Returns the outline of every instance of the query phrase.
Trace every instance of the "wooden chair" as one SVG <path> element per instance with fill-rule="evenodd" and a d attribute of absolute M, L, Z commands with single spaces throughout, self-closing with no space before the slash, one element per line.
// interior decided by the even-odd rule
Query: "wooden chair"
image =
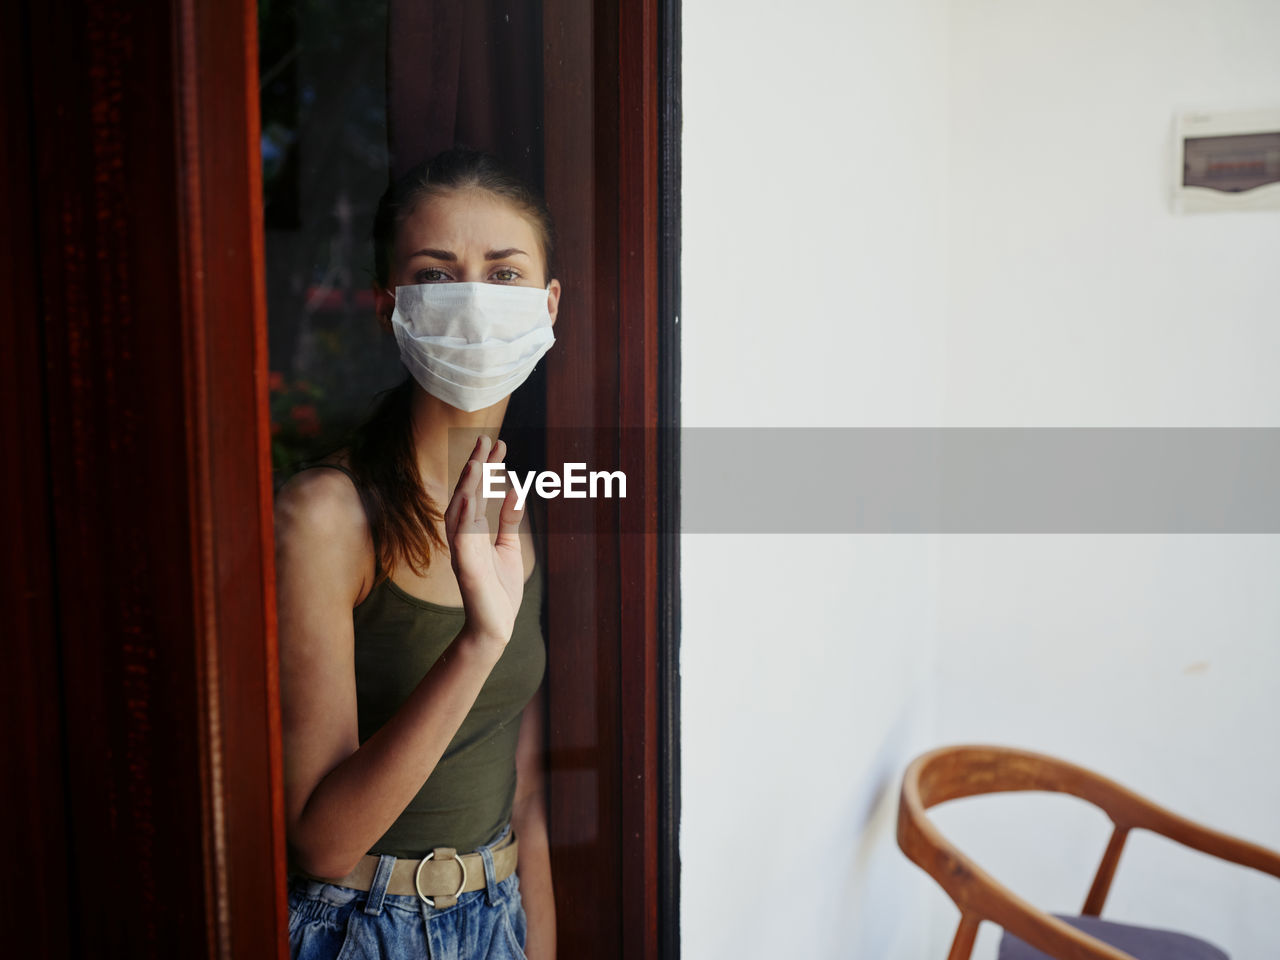
<path fill-rule="evenodd" d="M 898 842 L 905 855 L 933 877 L 960 909 L 961 917 L 948 960 L 968 960 L 980 922 L 989 920 L 1005 929 L 1000 957 L 1049 957 L 1058 960 L 1153 960 L 1164 957 L 1226 957 L 1212 945 L 1173 933 L 1110 923 L 1099 918 L 1128 834 L 1133 829 L 1148 829 L 1196 850 L 1280 877 L 1280 853 L 1202 826 L 1166 810 L 1109 779 L 1075 765 L 1045 755 L 995 746 L 957 746 L 933 750 L 913 760 L 904 777 L 899 804 Z M 983 794 L 1027 790 L 1067 793 L 1092 803 L 1108 814 L 1115 827 L 1082 910 L 1084 918 L 1060 918 L 1039 910 L 993 879 L 940 834 L 925 814 L 929 808 L 946 801 Z M 1169 938 L 1187 941 L 1192 947 L 1169 947 Z M 1108 943 L 1108 939 L 1138 953 L 1130 953 Z"/>

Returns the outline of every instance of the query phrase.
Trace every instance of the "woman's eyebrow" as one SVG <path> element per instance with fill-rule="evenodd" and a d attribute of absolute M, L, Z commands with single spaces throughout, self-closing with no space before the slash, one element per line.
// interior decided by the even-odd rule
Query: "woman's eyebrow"
<path fill-rule="evenodd" d="M 456 261 L 457 257 L 453 252 L 441 249 L 425 248 L 410 255 L 410 258 L 426 256 L 445 261 Z"/>
<path fill-rule="evenodd" d="M 519 254 L 519 255 L 530 256 L 524 251 L 517 248 L 507 248 L 505 249 L 488 251 L 485 256 L 485 260 L 495 260 L 504 259 Z"/>

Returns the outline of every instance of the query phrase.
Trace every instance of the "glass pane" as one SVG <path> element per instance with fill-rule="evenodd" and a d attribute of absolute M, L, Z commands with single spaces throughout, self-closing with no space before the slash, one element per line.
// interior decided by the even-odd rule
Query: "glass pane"
<path fill-rule="evenodd" d="M 392 384 L 398 375 L 396 352 L 374 320 L 369 239 L 377 200 L 387 182 L 386 105 L 384 72 L 386 0 L 309 0 L 301 3 L 263 0 L 259 6 L 263 173 L 264 177 L 273 465 L 278 472 L 329 449 L 364 416 L 373 393 Z"/>
<path fill-rule="evenodd" d="M 264 0 L 259 4 L 262 135 L 272 402 L 273 464 L 281 480 L 294 464 L 332 450 L 364 418 L 376 393 L 404 379 L 394 341 L 377 325 L 374 312 L 371 234 L 376 205 L 391 176 L 455 142 L 490 151 L 537 189 L 542 190 L 541 73 L 540 5 L 476 3 L 459 12 L 451 4 L 391 2 L 384 0 Z M 539 424 L 545 391 L 544 366 L 538 366 L 532 379 L 513 398 L 506 423 Z"/>
<path fill-rule="evenodd" d="M 488 1 L 464 4 L 395 0 L 262 0 L 259 6 L 273 462 L 279 488 L 300 465 L 340 450 L 386 390 L 409 380 L 392 334 L 379 322 L 371 235 L 379 199 L 392 177 L 457 143 L 487 151 L 547 198 L 557 221 L 554 274 L 566 291 L 554 349 L 512 396 L 502 421 L 502 435 L 514 446 L 522 436 L 535 438 L 508 459 L 524 473 L 593 439 L 544 433 L 549 389 L 558 408 L 581 409 L 581 418 L 561 425 L 590 428 L 602 394 L 616 389 L 616 240 L 597 242 L 597 204 L 615 201 L 597 189 L 595 142 L 617 143 L 617 129 L 594 129 L 594 98 L 616 99 L 616 78 L 597 76 L 592 50 L 597 26 L 591 5 Z M 603 587 L 591 583 L 597 564 L 591 529 L 576 526 L 539 556 L 548 580 L 572 581 L 572 602 L 555 604 L 552 581 L 542 619 L 550 649 L 543 688 L 552 699 L 545 746 L 555 759 L 548 780 L 561 955 L 616 955 L 619 932 L 619 653 L 599 624 L 610 615 L 598 608 Z M 543 18 L 558 45 L 544 63 Z M 558 158 L 555 170 L 543 169 L 547 152 Z M 544 118 L 555 131 L 544 144 Z M 548 367 L 561 373 L 549 384 Z"/>

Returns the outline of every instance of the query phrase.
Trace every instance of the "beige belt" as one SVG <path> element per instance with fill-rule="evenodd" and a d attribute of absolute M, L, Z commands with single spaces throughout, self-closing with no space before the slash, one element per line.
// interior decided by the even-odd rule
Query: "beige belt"
<path fill-rule="evenodd" d="M 393 895 L 417 895 L 430 906 L 441 908 L 454 905 L 460 894 L 487 888 L 482 856 L 478 852 L 458 856 L 454 848 L 435 848 L 422 859 L 397 857 L 385 893 Z M 371 888 L 380 860 L 378 855 L 364 855 L 352 872 L 337 880 L 312 878 L 339 886 L 367 891 Z M 494 864 L 495 882 L 502 882 L 514 871 L 517 863 L 518 845 L 513 832 L 509 833 L 491 852 Z"/>

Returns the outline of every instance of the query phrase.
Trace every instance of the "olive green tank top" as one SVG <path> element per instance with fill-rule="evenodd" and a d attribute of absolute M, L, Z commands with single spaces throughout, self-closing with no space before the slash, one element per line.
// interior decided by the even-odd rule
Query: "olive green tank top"
<path fill-rule="evenodd" d="M 545 648 L 541 627 L 542 567 L 536 563 L 525 587 L 510 641 L 484 684 L 470 712 L 419 792 L 369 852 L 417 859 L 439 845 L 469 852 L 495 838 L 511 817 L 516 783 L 515 755 L 522 711 L 540 685 L 545 668 Z M 363 743 L 391 718 L 464 626 L 464 609 L 415 598 L 388 579 L 383 579 L 353 611 L 359 741 Z M 352 472 L 337 464 L 310 464 L 340 469 L 356 482 Z"/>

